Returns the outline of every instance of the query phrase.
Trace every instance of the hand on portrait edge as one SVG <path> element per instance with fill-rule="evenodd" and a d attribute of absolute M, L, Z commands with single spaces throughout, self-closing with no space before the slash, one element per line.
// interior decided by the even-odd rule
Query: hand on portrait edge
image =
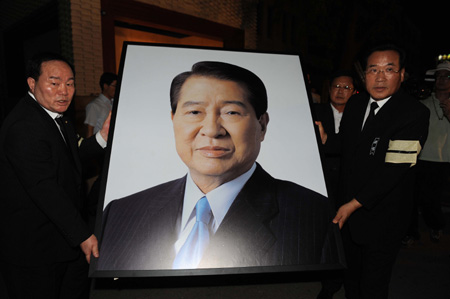
<path fill-rule="evenodd" d="M 351 214 L 362 206 L 356 199 L 352 199 L 351 201 L 341 206 L 338 210 L 332 222 L 336 224 L 339 224 L 339 228 L 342 229 L 343 226 L 348 219 L 351 215 Z"/>
<path fill-rule="evenodd" d="M 101 127 L 100 133 L 102 137 L 105 141 L 107 141 L 109 132 L 111 116 L 111 112 L 109 112 L 108 116 L 103 124 L 102 129 Z"/>
<path fill-rule="evenodd" d="M 92 254 L 95 258 L 98 258 L 99 256 L 98 241 L 96 237 L 92 234 L 91 236 L 80 244 L 80 246 L 82 250 L 85 255 L 88 264 L 90 264 L 90 259 Z"/>
<path fill-rule="evenodd" d="M 325 144 L 327 140 L 327 133 L 325 131 L 321 121 L 315 121 L 315 123 L 318 127 L 322 143 L 323 144 Z"/>

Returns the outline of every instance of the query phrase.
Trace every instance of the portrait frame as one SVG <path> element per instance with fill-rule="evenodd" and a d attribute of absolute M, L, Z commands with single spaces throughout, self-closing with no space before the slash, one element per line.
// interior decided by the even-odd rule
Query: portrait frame
<path fill-rule="evenodd" d="M 302 67 L 300 54 L 271 53 L 250 51 L 126 42 L 123 48 L 118 81 L 114 101 L 107 149 L 103 168 L 95 230 L 100 246 L 100 256 L 102 252 L 103 224 L 105 217 L 104 209 L 110 202 L 184 176 L 188 170 L 176 153 L 170 114 L 169 92 L 171 80 L 177 75 L 190 70 L 193 64 L 200 61 L 218 61 L 233 64 L 249 70 L 255 74 L 263 81 L 267 91 L 270 121 L 265 139 L 262 143 L 260 153 L 256 162 L 262 165 L 267 172 L 275 178 L 296 183 L 325 197 L 327 193 L 318 144 L 317 130 L 314 125 L 311 109 L 312 102 Z M 220 275 L 314 271 L 343 269 L 345 264 L 338 226 L 332 225 L 331 232 L 334 243 L 329 249 L 334 257 L 333 262 L 313 264 L 305 264 L 189 269 L 97 270 L 98 260 L 93 257 L 90 268 L 90 277 L 152 277 Z"/>

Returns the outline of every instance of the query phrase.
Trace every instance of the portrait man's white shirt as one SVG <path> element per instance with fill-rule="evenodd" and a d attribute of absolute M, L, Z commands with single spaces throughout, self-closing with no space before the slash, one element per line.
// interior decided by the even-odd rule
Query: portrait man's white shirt
<path fill-rule="evenodd" d="M 256 163 L 254 163 L 252 167 L 246 172 L 233 180 L 228 182 L 205 194 L 200 190 L 192 179 L 192 178 L 189 172 L 186 179 L 185 196 L 184 194 L 182 217 L 180 234 L 175 246 L 176 254 L 178 252 L 185 242 L 195 223 L 195 207 L 198 200 L 204 196 L 206 196 L 210 205 L 214 219 L 212 224 L 213 234 L 217 231 L 225 216 L 238 194 L 256 169 Z"/>

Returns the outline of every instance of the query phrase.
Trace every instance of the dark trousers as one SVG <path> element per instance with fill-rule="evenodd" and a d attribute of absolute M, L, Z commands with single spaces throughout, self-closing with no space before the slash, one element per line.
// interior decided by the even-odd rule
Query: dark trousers
<path fill-rule="evenodd" d="M 441 206 L 441 200 L 445 185 L 449 177 L 450 171 L 450 163 L 432 162 L 419 160 L 417 166 L 416 181 L 415 185 L 414 208 L 410 226 L 408 231 L 408 235 L 417 238 L 419 237 L 418 223 L 419 213 L 418 214 L 419 208 L 422 212 L 422 216 L 427 227 L 434 230 L 440 230 L 444 228 L 445 224 L 445 218 Z"/>
<path fill-rule="evenodd" d="M 353 241 L 349 232 L 348 225 L 344 225 L 342 232 L 343 243 L 347 262 L 347 269 L 344 273 L 344 282 L 345 294 L 347 299 L 381 299 L 388 298 L 389 285 L 392 271 L 401 244 L 401 240 L 391 243 L 383 242 L 383 245 L 376 241 L 372 244 L 358 244 Z"/>
<path fill-rule="evenodd" d="M 0 268 L 9 299 L 58 299 L 75 298 L 73 299 L 89 298 L 89 290 L 88 265 L 83 254 L 80 258 L 72 262 L 60 263 L 37 267 L 25 267 L 14 265 L 4 261 L 0 261 Z"/>
<path fill-rule="evenodd" d="M 328 276 L 327 274 L 327 277 L 321 281 L 321 290 L 316 299 L 320 299 L 324 298 L 325 299 L 332 298 L 334 294 L 338 292 L 341 288 L 343 284 L 344 280 L 344 276 L 342 271 L 337 271 Z"/>

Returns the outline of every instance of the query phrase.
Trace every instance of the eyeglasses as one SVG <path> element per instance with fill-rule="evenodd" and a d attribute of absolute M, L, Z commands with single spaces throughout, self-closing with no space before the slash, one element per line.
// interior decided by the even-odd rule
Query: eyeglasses
<path fill-rule="evenodd" d="M 366 73 L 367 76 L 374 76 L 380 73 L 385 73 L 383 74 L 387 77 L 390 77 L 394 75 L 395 74 L 399 73 L 399 70 L 395 70 L 395 69 L 391 67 L 387 67 L 383 69 L 379 68 L 372 67 L 372 68 L 367 69 L 365 73 Z"/>
<path fill-rule="evenodd" d="M 350 91 L 354 89 L 354 88 L 351 87 L 347 85 L 343 86 L 345 85 L 341 85 L 337 84 L 338 85 L 333 85 L 332 88 L 337 89 L 342 89 L 344 91 Z"/>

